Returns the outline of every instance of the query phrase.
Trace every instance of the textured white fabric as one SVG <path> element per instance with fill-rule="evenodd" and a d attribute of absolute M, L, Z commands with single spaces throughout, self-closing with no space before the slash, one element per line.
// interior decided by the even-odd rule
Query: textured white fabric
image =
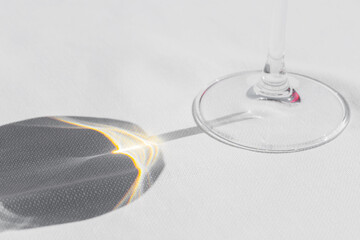
<path fill-rule="evenodd" d="M 154 135 L 194 126 L 190 109 L 193 99 L 199 91 L 215 78 L 232 72 L 262 68 L 266 56 L 267 28 L 271 1 L 262 0 L 254 1 L 204 1 L 200 0 L 168 1 L 152 0 L 104 1 L 82 0 L 77 1 L 14 0 L 0 2 L 0 100 L 1 124 L 42 116 L 61 115 L 111 118 L 136 123 L 150 135 Z M 359 1 L 353 0 L 289 1 L 286 62 L 289 70 L 312 76 L 337 89 L 349 102 L 352 112 L 350 124 L 338 138 L 324 146 L 300 153 L 277 155 L 255 153 L 226 146 L 202 134 L 165 143 L 160 146 L 164 156 L 165 168 L 157 181 L 145 195 L 129 205 L 111 213 L 86 221 L 25 230 L 0 233 L 0 239 L 208 239 L 358 239 L 360 235 L 360 165 L 359 161 L 360 107 L 358 66 L 360 61 Z"/>

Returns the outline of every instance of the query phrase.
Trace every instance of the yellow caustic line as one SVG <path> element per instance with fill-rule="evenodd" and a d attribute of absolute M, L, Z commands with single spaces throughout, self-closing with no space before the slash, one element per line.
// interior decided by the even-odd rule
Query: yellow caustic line
<path fill-rule="evenodd" d="M 155 161 L 158 154 L 158 148 L 156 143 L 148 141 L 139 136 L 133 134 L 125 130 L 112 126 L 102 124 L 94 123 L 90 123 L 86 121 L 62 117 L 54 117 L 53 119 L 72 125 L 87 129 L 93 130 L 102 134 L 114 145 L 115 149 L 110 153 L 115 154 L 122 154 L 128 156 L 132 161 L 135 167 L 138 171 L 138 174 L 134 182 L 127 192 L 117 205 L 113 208 L 115 209 L 122 205 L 130 203 L 133 199 L 140 196 L 141 192 L 141 185 L 144 181 L 144 176 L 143 172 L 148 170 L 148 166 L 149 166 Z M 147 150 L 150 150 L 148 155 Z M 148 182 L 150 180 L 147 178 Z"/>

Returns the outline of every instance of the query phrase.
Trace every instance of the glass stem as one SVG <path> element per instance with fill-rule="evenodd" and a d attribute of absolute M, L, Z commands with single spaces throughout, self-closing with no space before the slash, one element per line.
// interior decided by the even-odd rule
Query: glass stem
<path fill-rule="evenodd" d="M 278 60 L 284 58 L 285 47 L 286 25 L 287 4 L 287 0 L 273 0 L 274 6 L 273 14 L 272 16 L 272 20 L 271 33 L 269 41 L 268 54 L 270 58 Z"/>
<path fill-rule="evenodd" d="M 272 22 L 271 27 L 271 31 L 269 41 L 268 53 L 267 60 L 263 72 L 262 78 L 259 82 L 254 89 L 257 95 L 263 96 L 267 98 L 286 98 L 292 96 L 292 90 L 290 87 L 289 82 L 287 78 L 284 60 L 285 45 L 286 25 L 287 4 L 288 0 L 272 0 L 273 6 Z"/>

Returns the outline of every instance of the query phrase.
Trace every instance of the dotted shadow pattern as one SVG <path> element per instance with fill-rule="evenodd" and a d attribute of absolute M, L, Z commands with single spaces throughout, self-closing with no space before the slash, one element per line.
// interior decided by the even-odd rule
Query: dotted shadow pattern
<path fill-rule="evenodd" d="M 73 222 L 96 217 L 128 204 L 142 195 L 156 180 L 165 166 L 162 155 L 155 144 L 146 142 L 146 133 L 138 126 L 129 122 L 107 119 L 80 117 L 43 117 L 9 124 L 0 127 L 0 231 L 12 229 L 21 229 Z"/>

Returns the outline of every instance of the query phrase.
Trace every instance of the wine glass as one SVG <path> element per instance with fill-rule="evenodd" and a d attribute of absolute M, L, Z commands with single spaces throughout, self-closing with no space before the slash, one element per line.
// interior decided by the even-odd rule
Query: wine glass
<path fill-rule="evenodd" d="M 218 79 L 199 94 L 193 102 L 193 117 L 200 128 L 213 138 L 233 146 L 260 152 L 278 153 L 299 151 L 313 148 L 326 143 L 338 136 L 348 124 L 350 116 L 350 110 L 345 100 L 337 91 L 315 79 L 301 74 L 286 72 L 284 63 L 285 33 L 287 0 L 273 0 L 274 7 L 271 32 L 267 59 L 263 71 L 249 71 L 232 74 Z M 226 124 L 219 124 L 213 119 L 218 119 L 227 115 L 228 120 Z"/>

